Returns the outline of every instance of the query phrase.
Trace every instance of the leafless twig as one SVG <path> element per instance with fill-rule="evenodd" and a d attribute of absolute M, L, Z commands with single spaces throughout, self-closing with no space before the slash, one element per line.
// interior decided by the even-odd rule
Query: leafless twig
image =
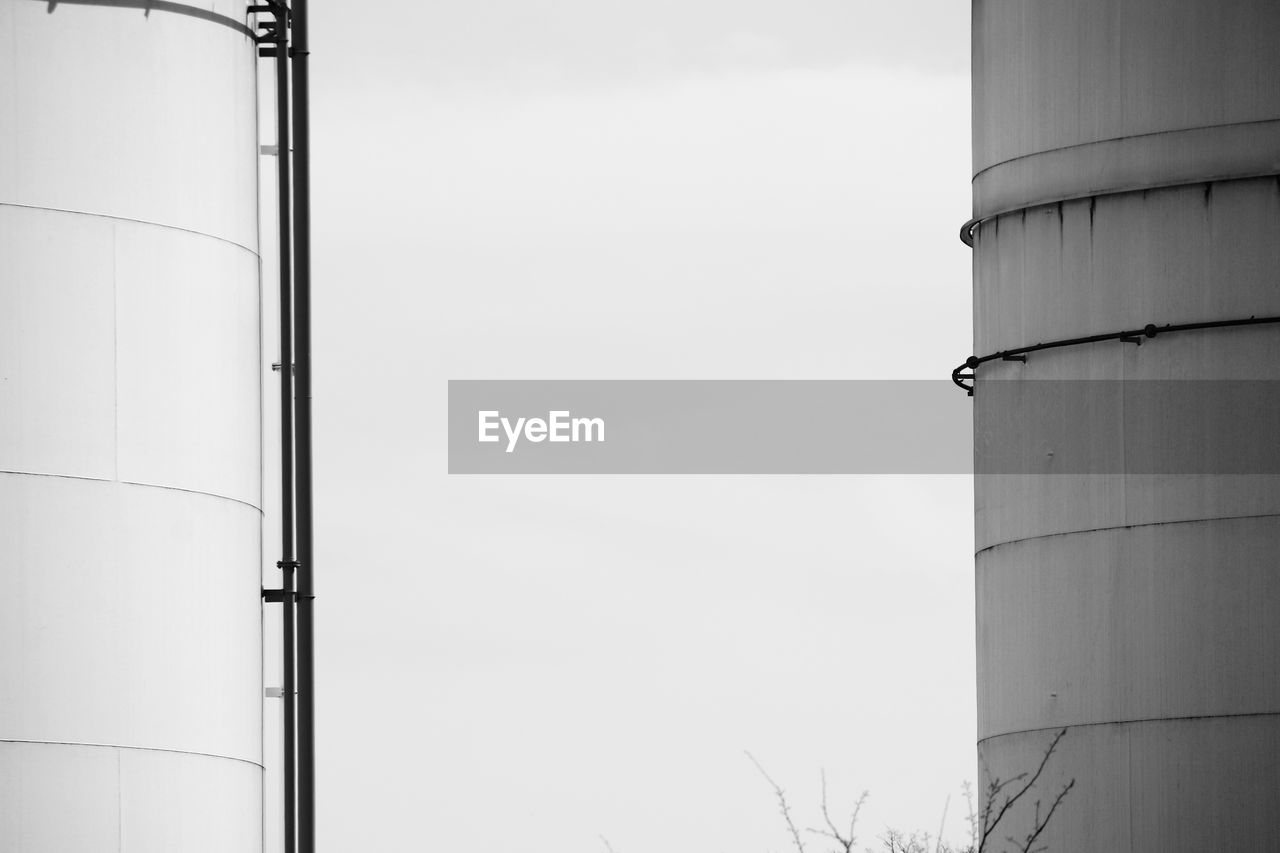
<path fill-rule="evenodd" d="M 996 833 L 1016 804 L 1024 799 L 1038 783 L 1067 731 L 1063 728 L 1051 740 L 1034 772 L 1019 774 L 1008 779 L 989 778 L 980 808 L 975 813 L 973 785 L 966 783 L 961 786 L 966 800 L 970 839 L 964 847 L 957 847 L 943 840 L 951 796 L 945 800 L 938 836 L 934 837 L 926 833 L 908 835 L 890 828 L 880 839 L 886 853 L 996 853 Z M 1020 839 L 1006 834 L 1004 838 L 1016 853 L 1044 853 L 1048 848 L 1044 845 L 1037 846 L 1051 820 L 1076 783 L 1072 778 L 1054 797 L 1046 811 L 1042 800 L 1036 799 L 1030 832 Z M 834 841 L 838 846 L 833 853 L 854 853 L 855 830 L 860 813 L 869 795 L 864 791 L 854 805 L 847 834 L 837 826 L 831 815 L 826 775 L 824 770 L 821 775 L 822 787 L 821 812 L 825 828 L 807 827 L 805 831 Z M 773 789 L 788 831 L 797 853 L 807 853 L 804 840 L 794 820 L 784 791 L 750 752 L 744 753 Z"/>
<path fill-rule="evenodd" d="M 824 769 L 821 774 L 822 790 L 821 811 L 826 825 L 825 829 L 808 828 L 809 832 L 831 839 L 838 844 L 844 853 L 852 853 L 853 846 L 856 842 L 855 829 L 860 812 L 868 797 L 870 792 L 864 791 L 856 802 L 851 816 L 847 835 L 842 834 L 830 816 L 827 793 L 827 782 Z"/>
<path fill-rule="evenodd" d="M 976 851 L 979 840 L 979 831 L 978 816 L 974 807 L 973 787 L 970 782 L 966 781 L 962 784 L 962 788 L 967 804 L 967 812 L 966 819 L 970 827 L 971 843 L 971 847 Z"/>
<path fill-rule="evenodd" d="M 746 755 L 772 787 L 778 800 L 780 811 L 783 816 L 798 853 L 806 853 L 801 836 L 791 816 L 790 809 L 783 790 L 769 775 L 758 761 L 750 752 L 746 751 Z"/>
<path fill-rule="evenodd" d="M 1046 750 L 1035 772 L 1027 779 L 1026 772 L 1004 781 L 994 777 L 988 782 L 986 803 L 982 807 L 980 835 L 977 848 L 979 853 L 987 853 L 992 834 L 1010 810 L 1038 781 L 1059 743 L 1068 731 L 1064 728 L 1057 733 Z M 1037 800 L 1033 831 L 1022 841 L 1005 837 L 1023 853 L 1032 853 L 1032 846 L 1047 826 L 1051 817 L 1075 783 L 1074 778 L 1059 792 L 1044 819 L 1039 818 L 1041 802 Z M 1004 794 L 1002 802 L 1000 798 L 1006 788 L 1023 780 L 1028 779 L 1014 794 Z"/>
<path fill-rule="evenodd" d="M 1021 841 L 1010 836 L 1006 839 L 1018 849 L 1019 853 L 1037 853 L 1049 849 L 1044 846 L 1037 848 L 1032 847 L 1047 826 L 1052 816 L 1076 781 L 1072 779 L 1056 796 L 1047 813 L 1041 819 L 1041 801 L 1037 800 L 1035 804 L 1035 811 L 1032 831 Z"/>
<path fill-rule="evenodd" d="M 948 795 L 945 801 L 941 819 L 934 853 L 942 853 L 943 839 L 943 834 L 945 830 L 946 819 L 950 801 L 950 795 Z"/>

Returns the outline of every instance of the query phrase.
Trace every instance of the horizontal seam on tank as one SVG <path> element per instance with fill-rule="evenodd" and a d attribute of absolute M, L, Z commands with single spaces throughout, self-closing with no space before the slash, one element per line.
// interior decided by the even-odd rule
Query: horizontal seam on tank
<path fill-rule="evenodd" d="M 111 749 L 124 749 L 198 756 L 230 761 L 245 763 L 260 769 L 265 768 L 262 763 L 241 757 L 200 751 L 147 746 L 70 741 L 59 741 L 28 739 L 0 738 L 0 743 L 32 744 L 45 745 L 76 746 Z"/>
<path fill-rule="evenodd" d="M 225 495 L 174 486 L 85 476 L 77 475 L 7 470 L 0 469 L 0 474 L 56 478 L 118 484 L 175 491 L 229 501 L 249 508 L 260 514 L 264 514 L 263 509 L 246 501 Z"/>
<path fill-rule="evenodd" d="M 203 237 L 242 249 L 257 258 L 261 258 L 260 254 L 255 250 L 231 239 L 185 227 L 152 221 L 101 213 L 11 202 L 0 202 L 0 207 L 7 207 L 88 216 L 155 227 L 172 230 Z"/>
<path fill-rule="evenodd" d="M 1262 171 L 1211 175 L 1199 175 L 1195 177 L 1145 184 L 1126 185 L 1115 187 L 1089 190 L 1067 195 L 1056 195 L 1028 200 L 969 219 L 961 227 L 959 238 L 970 248 L 974 248 L 973 235 L 977 228 L 986 223 L 1035 208 L 1092 198 L 1099 198 L 1159 190 L 1171 190 L 1191 186 L 1213 183 L 1225 184 L 1230 182 L 1256 180 L 1280 176 L 1280 172 L 1275 169 L 1267 169 Z"/>
<path fill-rule="evenodd" d="M 1280 124 L 1280 117 L 1219 124 L 1205 125 L 1167 130 L 1154 131 L 1082 142 L 1029 153 L 1012 157 L 985 167 L 974 174 L 971 183 L 989 171 L 1017 161 L 1068 150 L 1132 139 L 1138 139 L 1221 128 L 1230 128 L 1268 124 Z"/>
<path fill-rule="evenodd" d="M 1048 533 L 1000 542 L 989 545 L 975 552 L 975 557 L 999 547 L 1049 538 L 1122 530 L 1171 525 L 1202 523 L 1221 521 L 1272 518 L 1280 517 L 1280 513 L 1261 513 L 1253 514 L 1151 522 L 1121 525 Z"/>
<path fill-rule="evenodd" d="M 1280 711 L 1261 711 L 1253 712 L 1154 717 L 1107 721 L 1072 723 L 1031 728 L 990 735 L 977 741 L 979 745 L 998 738 L 1017 735 L 1077 728 L 1083 728 L 1113 725 L 1125 725 L 1158 722 L 1193 721 L 1258 717 L 1267 717 L 1280 716 Z"/>

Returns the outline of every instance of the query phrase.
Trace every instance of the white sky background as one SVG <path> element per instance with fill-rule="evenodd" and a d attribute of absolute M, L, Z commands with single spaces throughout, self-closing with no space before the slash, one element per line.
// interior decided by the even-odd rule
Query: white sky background
<path fill-rule="evenodd" d="M 970 350 L 969 253 L 955 236 L 969 209 L 968 3 L 687 1 L 647 3 L 496 1 L 314 5 L 312 26 L 317 420 L 320 835 L 326 850 L 602 852 L 601 833 L 619 853 L 765 853 L 789 846 L 769 788 L 742 754 L 749 748 L 787 789 L 801 826 L 818 825 L 819 770 L 826 767 L 836 812 L 870 789 L 859 836 L 869 845 L 887 825 L 935 832 L 950 794 L 949 836 L 964 836 L 959 782 L 975 778 L 971 483 L 969 478 L 449 478 L 445 473 L 445 380 L 456 378 L 943 378 Z"/>

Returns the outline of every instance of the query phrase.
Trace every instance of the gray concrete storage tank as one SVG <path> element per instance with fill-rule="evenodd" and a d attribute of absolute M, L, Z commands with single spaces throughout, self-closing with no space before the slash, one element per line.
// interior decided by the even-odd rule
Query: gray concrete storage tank
<path fill-rule="evenodd" d="M 240 0 L 214 0 L 201 5 L 0 0 L 0 850 L 9 853 L 222 853 L 262 848 L 261 547 L 263 362 L 261 348 L 257 202 L 256 50 Z"/>
<path fill-rule="evenodd" d="M 1055 853 L 1280 850 L 1280 489 L 1276 477 L 1215 473 L 1155 474 L 1127 469 L 1123 433 L 1087 433 L 1088 453 L 1118 461 L 1106 470 L 1070 473 L 1072 462 L 1024 437 L 1042 464 L 1017 475 L 976 477 L 976 569 L 980 764 L 1001 777 L 1033 768 L 1056 729 L 1069 729 L 1042 790 L 1074 777 L 1078 783 L 1043 839 Z M 974 220 L 975 354 L 1141 326 L 1280 314 L 1280 7 L 1272 0 L 975 0 L 973 7 Z M 1026 363 L 991 361 L 976 370 L 975 435 L 1009 412 L 994 411 L 983 384 L 1040 379 L 1280 379 L 1280 327 L 1272 325 L 1173 335 L 1137 346 L 1111 341 L 1036 353 Z M 1163 441 L 1158 425 L 1129 424 L 1128 440 Z M 1031 817 L 1027 803 L 1007 829 L 1021 836 Z M 1068 412 L 1087 430 L 1089 414 Z"/>

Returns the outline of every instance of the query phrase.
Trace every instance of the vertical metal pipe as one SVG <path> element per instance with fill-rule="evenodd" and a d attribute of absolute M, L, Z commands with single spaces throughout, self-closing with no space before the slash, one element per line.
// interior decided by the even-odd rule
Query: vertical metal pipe
<path fill-rule="evenodd" d="M 298 589 L 297 594 L 298 740 L 298 839 L 300 853 L 315 853 L 314 669 L 313 586 L 314 568 L 312 477 L 311 295 L 310 266 L 308 18 L 308 0 L 297 0 L 293 3 L 291 56 L 293 65 L 292 110 L 294 141 L 294 240 L 296 407 Z"/>
<path fill-rule="evenodd" d="M 282 3 L 276 7 L 277 31 L 276 73 L 279 234 L 279 299 L 281 446 L 282 640 L 283 766 L 284 803 L 283 807 L 284 853 L 294 853 L 296 849 L 296 775 L 294 605 L 293 597 L 295 556 L 294 533 L 294 470 L 292 258 L 289 109 L 288 10 Z"/>

